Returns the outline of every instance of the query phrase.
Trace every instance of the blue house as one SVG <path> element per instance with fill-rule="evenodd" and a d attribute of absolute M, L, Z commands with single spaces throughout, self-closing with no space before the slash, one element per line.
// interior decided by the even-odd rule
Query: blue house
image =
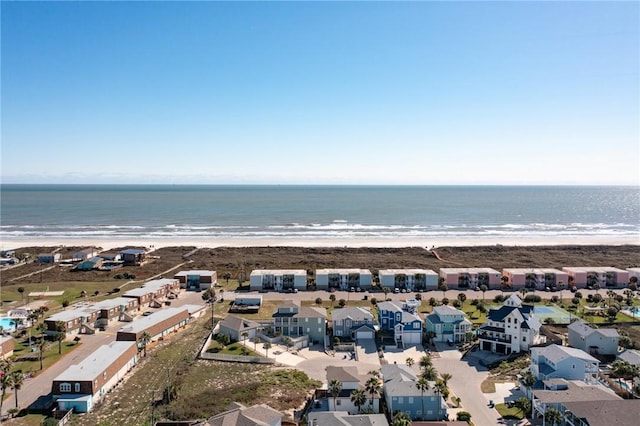
<path fill-rule="evenodd" d="M 418 378 L 414 371 L 409 367 L 405 365 L 393 364 L 388 364 L 381 367 L 383 379 L 383 392 L 390 419 L 396 412 L 404 412 L 413 420 L 444 420 L 447 416 L 447 406 L 442 396 L 436 393 L 435 386 L 435 382 L 429 382 L 429 389 L 422 392 L 416 385 Z"/>
<path fill-rule="evenodd" d="M 448 305 L 435 306 L 432 313 L 426 316 L 426 331 L 434 334 L 434 341 L 441 342 L 462 343 L 467 341 L 467 336 L 472 330 L 472 323 L 466 317 L 464 312 Z"/>
<path fill-rule="evenodd" d="M 405 302 L 393 301 L 388 301 L 377 303 L 378 315 L 381 330 L 393 331 L 394 335 L 394 340 L 398 346 L 404 347 L 421 344 L 423 332 L 423 320 L 416 314 L 416 310 L 419 305 L 417 300 L 412 299 Z"/>

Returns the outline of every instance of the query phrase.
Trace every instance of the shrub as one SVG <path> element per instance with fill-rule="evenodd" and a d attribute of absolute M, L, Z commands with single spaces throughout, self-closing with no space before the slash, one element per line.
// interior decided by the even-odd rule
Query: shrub
<path fill-rule="evenodd" d="M 120 292 L 120 288 L 118 287 L 117 287 L 113 289 L 112 292 L 112 293 L 116 293 Z"/>
<path fill-rule="evenodd" d="M 460 301 L 456 299 L 456 300 L 453 301 L 452 306 L 456 308 L 460 308 L 462 305 Z"/>
<path fill-rule="evenodd" d="M 370 300 L 370 302 L 372 305 L 376 305 L 377 303 L 377 299 L 374 297 L 373 296 Z"/>
<path fill-rule="evenodd" d="M 449 303 L 449 299 L 445 297 L 445 299 L 444 297 L 441 301 L 442 305 L 448 305 Z"/>
<path fill-rule="evenodd" d="M 471 419 L 471 415 L 469 412 L 463 411 L 461 411 L 456 414 L 456 420 L 459 421 L 464 421 L 469 422 Z"/>
<path fill-rule="evenodd" d="M 504 295 L 500 294 L 498 295 L 496 295 L 493 300 L 496 303 L 500 303 L 504 301 L 505 299 Z"/>
<path fill-rule="evenodd" d="M 420 293 L 416 293 L 414 297 L 417 300 L 422 300 L 422 295 Z"/>
<path fill-rule="evenodd" d="M 524 302 L 529 303 L 537 303 L 541 301 L 541 297 L 539 295 L 533 294 L 529 294 L 525 296 Z"/>
<path fill-rule="evenodd" d="M 554 295 L 555 296 L 552 296 L 550 300 L 551 302 L 552 303 L 557 304 L 559 301 L 559 297 Z"/>
<path fill-rule="evenodd" d="M 437 306 L 437 301 L 434 297 L 430 297 L 428 302 L 430 306 Z"/>
<path fill-rule="evenodd" d="M 344 307 L 346 304 L 346 300 L 344 299 L 340 299 L 338 303 L 339 307 Z"/>
<path fill-rule="evenodd" d="M 582 293 L 578 291 L 576 291 L 574 295 L 576 297 L 579 299 L 582 299 Z"/>
<path fill-rule="evenodd" d="M 479 303 L 478 299 L 475 299 L 473 300 L 469 303 L 473 306 L 477 306 Z"/>

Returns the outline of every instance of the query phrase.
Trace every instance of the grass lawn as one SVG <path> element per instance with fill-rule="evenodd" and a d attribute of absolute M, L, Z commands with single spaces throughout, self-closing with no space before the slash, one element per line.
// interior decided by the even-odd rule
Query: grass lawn
<path fill-rule="evenodd" d="M 516 419 L 521 420 L 524 418 L 524 414 L 519 408 L 514 406 L 510 409 L 505 403 L 495 404 L 495 409 L 499 412 L 502 417 L 506 419 Z"/>
<path fill-rule="evenodd" d="M 63 341 L 61 346 L 62 354 L 58 354 L 58 342 L 48 342 L 48 347 L 45 349 L 43 361 L 43 370 L 54 364 L 63 356 L 77 348 L 81 343 L 76 344 L 75 342 Z M 31 361 L 22 361 L 14 363 L 14 370 L 20 370 L 24 373 L 32 372 L 35 376 L 40 373 L 40 364 L 38 351 L 32 353 L 35 360 Z M 16 346 L 13 352 L 18 356 L 24 355 L 29 353 L 29 347 L 17 342 L 16 340 Z"/>

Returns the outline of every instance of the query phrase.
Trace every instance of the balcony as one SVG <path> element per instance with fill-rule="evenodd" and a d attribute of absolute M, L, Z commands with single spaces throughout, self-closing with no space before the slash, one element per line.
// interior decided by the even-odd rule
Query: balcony
<path fill-rule="evenodd" d="M 504 343 L 510 343 L 512 342 L 511 335 L 506 338 L 499 337 L 495 336 L 491 336 L 486 333 L 482 333 L 478 335 L 479 339 L 497 342 Z"/>

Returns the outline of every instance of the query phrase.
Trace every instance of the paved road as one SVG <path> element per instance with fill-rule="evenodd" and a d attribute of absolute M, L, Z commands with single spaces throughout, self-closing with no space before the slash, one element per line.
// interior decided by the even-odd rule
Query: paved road
<path fill-rule="evenodd" d="M 109 343 L 115 340 L 117 330 L 125 324 L 117 321 L 109 326 L 105 332 L 98 332 L 93 335 L 81 335 L 81 344 L 71 352 L 63 357 L 57 362 L 35 377 L 26 380 L 18 394 L 20 407 L 27 407 L 34 403 L 40 396 L 49 394 L 51 390 L 51 386 L 53 379 L 59 375 L 71 365 L 77 364 L 87 357 L 101 346 Z M 188 292 L 182 290 L 178 299 L 172 300 L 172 307 L 178 307 L 187 304 L 195 304 L 204 305 L 202 298 L 200 293 Z M 13 407 L 13 398 L 6 400 L 3 409 L 3 415 L 9 409 Z"/>

